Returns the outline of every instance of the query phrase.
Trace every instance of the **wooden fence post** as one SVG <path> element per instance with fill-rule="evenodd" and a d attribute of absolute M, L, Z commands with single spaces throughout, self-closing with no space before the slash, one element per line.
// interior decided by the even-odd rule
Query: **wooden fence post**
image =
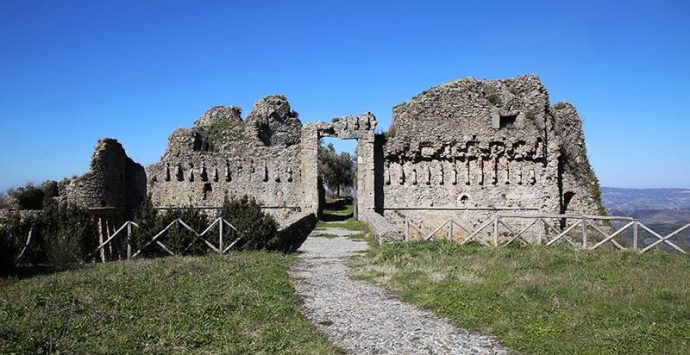
<path fill-rule="evenodd" d="M 588 238 L 587 231 L 587 219 L 583 218 L 581 222 L 582 226 L 582 249 L 585 250 L 587 249 L 587 236 Z"/>
<path fill-rule="evenodd" d="M 494 220 L 493 227 L 493 246 L 496 247 L 498 246 L 498 230 L 499 216 L 497 215 Z"/>
<path fill-rule="evenodd" d="M 111 237 L 110 230 L 110 225 L 108 220 L 106 218 L 105 222 L 106 236 L 106 240 L 110 240 L 110 235 Z M 108 252 L 110 260 L 114 260 L 113 256 L 112 243 L 108 243 Z"/>
<path fill-rule="evenodd" d="M 637 251 L 638 249 L 638 223 L 636 220 L 633 226 L 633 250 Z"/>
<path fill-rule="evenodd" d="M 409 218 L 406 218 L 405 223 L 405 241 L 409 241 L 409 222 L 410 224 Z"/>
<path fill-rule="evenodd" d="M 131 254 L 132 250 L 131 247 L 132 227 L 132 223 L 131 221 L 127 221 L 127 231 L 126 244 L 126 248 L 127 260 L 131 259 Z"/>
<path fill-rule="evenodd" d="M 452 241 L 453 231 L 453 223 L 454 223 L 452 219 L 450 220 L 449 221 L 448 239 L 450 241 Z"/>
<path fill-rule="evenodd" d="M 222 255 L 224 254 L 223 235 L 223 224 L 225 223 L 223 219 L 221 218 L 219 218 L 219 246 L 220 254 Z"/>
<path fill-rule="evenodd" d="M 34 231 L 35 224 L 33 223 L 32 223 L 29 229 L 27 239 L 21 251 L 17 257 L 14 262 L 15 265 L 17 265 L 19 261 L 30 246 L 32 240 L 32 236 Z"/>
<path fill-rule="evenodd" d="M 100 245 L 104 242 L 103 235 L 103 230 L 102 219 L 100 216 L 98 219 L 98 244 Z M 99 251 L 100 258 L 103 263 L 105 262 L 105 251 L 102 247 Z"/>

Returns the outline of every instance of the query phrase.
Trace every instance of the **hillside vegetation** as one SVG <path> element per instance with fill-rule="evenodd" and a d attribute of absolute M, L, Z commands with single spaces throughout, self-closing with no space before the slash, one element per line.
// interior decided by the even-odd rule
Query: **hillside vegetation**
<path fill-rule="evenodd" d="M 486 248 L 475 246 L 463 246 L 450 242 L 388 244 L 372 249 L 358 261 L 358 277 L 376 282 L 398 293 L 403 300 L 418 304 L 448 318 L 460 327 L 496 335 L 503 344 L 520 352 L 559 354 L 646 353 L 685 354 L 690 348 L 690 256 L 658 252 L 641 255 L 611 250 L 600 250 L 585 252 L 557 247 L 533 246 L 509 248 Z"/>
<path fill-rule="evenodd" d="M 298 353 L 327 354 L 338 352 L 298 311 L 300 302 L 288 280 L 287 267 L 293 257 L 277 253 L 244 251 L 231 253 L 225 257 L 218 256 L 161 258 L 91 265 L 65 272 L 0 283 L 0 353 L 180 353 Z"/>

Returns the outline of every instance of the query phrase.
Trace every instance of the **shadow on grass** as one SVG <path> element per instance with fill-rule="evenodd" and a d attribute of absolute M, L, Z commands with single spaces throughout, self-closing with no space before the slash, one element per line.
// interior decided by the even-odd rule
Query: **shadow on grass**
<path fill-rule="evenodd" d="M 48 265 L 21 265 L 16 267 L 8 273 L 0 274 L 0 286 L 12 283 L 20 280 L 29 278 L 41 275 L 45 275 L 52 274 L 57 272 L 64 271 Z"/>
<path fill-rule="evenodd" d="M 327 222 L 332 222 L 345 221 L 353 217 L 353 208 L 352 204 L 353 202 L 352 198 L 339 198 L 332 201 L 327 201 L 326 203 L 320 220 Z"/>

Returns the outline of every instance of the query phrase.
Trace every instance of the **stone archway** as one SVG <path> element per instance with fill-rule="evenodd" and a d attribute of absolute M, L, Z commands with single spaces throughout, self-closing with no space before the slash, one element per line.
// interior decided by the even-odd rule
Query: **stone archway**
<path fill-rule="evenodd" d="M 361 219 L 362 213 L 375 210 L 375 159 L 374 155 L 376 118 L 372 113 L 366 113 L 358 116 L 350 116 L 335 118 L 329 123 L 321 122 L 309 123 L 302 128 L 302 161 L 304 174 L 305 192 L 305 206 L 316 214 L 320 211 L 318 188 L 318 149 L 320 139 L 324 137 L 334 137 L 344 139 L 357 139 L 356 159 L 357 163 L 357 191 L 355 211 L 357 219 Z"/>

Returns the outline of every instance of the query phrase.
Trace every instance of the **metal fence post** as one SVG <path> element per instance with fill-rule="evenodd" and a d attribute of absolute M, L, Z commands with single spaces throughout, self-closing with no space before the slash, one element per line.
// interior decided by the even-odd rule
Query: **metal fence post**
<path fill-rule="evenodd" d="M 222 255 L 224 254 L 223 235 L 223 227 L 224 221 L 221 216 L 221 218 L 219 218 L 220 225 L 219 228 L 219 244 L 220 254 Z"/>
<path fill-rule="evenodd" d="M 132 227 L 132 223 L 131 221 L 127 221 L 127 232 L 126 247 L 127 259 L 129 260 L 131 257 L 131 247 Z"/>

